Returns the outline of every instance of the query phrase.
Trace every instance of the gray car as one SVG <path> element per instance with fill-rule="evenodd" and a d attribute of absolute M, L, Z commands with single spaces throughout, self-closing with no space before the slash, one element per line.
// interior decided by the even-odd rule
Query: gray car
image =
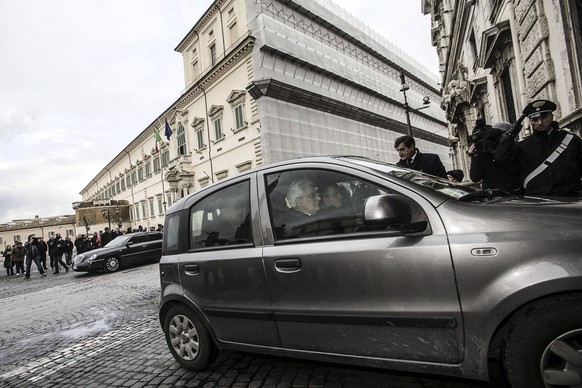
<path fill-rule="evenodd" d="M 582 382 L 582 203 L 579 199 L 512 196 L 497 190 L 479 191 L 406 168 L 357 157 L 315 157 L 281 162 L 233 177 L 181 199 L 168 210 L 164 230 L 164 252 L 160 262 L 161 296 L 159 315 L 170 351 L 183 367 L 201 370 L 223 349 L 235 350 L 487 380 L 489 358 L 499 358 L 512 387 L 579 387 Z"/>

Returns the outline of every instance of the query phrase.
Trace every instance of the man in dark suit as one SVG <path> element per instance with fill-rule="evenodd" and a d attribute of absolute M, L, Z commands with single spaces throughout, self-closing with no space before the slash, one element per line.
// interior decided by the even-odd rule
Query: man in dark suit
<path fill-rule="evenodd" d="M 399 155 L 400 160 L 397 165 L 409 168 L 446 179 L 447 179 L 447 176 L 445 168 L 438 155 L 427 153 L 421 153 L 416 147 L 414 138 L 410 136 L 402 136 L 396 139 L 394 146 Z"/>

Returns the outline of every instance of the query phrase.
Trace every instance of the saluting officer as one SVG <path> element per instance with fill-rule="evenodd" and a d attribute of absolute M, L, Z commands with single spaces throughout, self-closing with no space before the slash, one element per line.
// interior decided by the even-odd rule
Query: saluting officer
<path fill-rule="evenodd" d="M 494 160 L 505 163 L 517 163 L 519 171 L 521 183 L 525 190 L 525 195 L 560 196 L 582 196 L 582 139 L 566 129 L 560 129 L 558 123 L 554 121 L 553 112 L 557 109 L 556 104 L 548 100 L 534 100 L 524 108 L 522 117 L 517 121 L 512 132 L 501 141 L 494 154 Z M 515 142 L 514 138 L 521 128 L 521 123 L 526 116 L 528 118 L 533 129 L 533 133 L 519 142 Z"/>

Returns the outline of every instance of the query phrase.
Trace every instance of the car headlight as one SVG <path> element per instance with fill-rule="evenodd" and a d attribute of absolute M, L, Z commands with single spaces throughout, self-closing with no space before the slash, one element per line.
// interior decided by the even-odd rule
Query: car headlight
<path fill-rule="evenodd" d="M 82 262 L 85 256 L 82 254 L 78 254 L 80 255 L 76 255 L 73 260 L 74 263 L 78 263 Z"/>
<path fill-rule="evenodd" d="M 94 259 L 95 260 L 97 258 L 97 254 L 93 254 L 89 259 L 88 261 L 90 265 Z"/>

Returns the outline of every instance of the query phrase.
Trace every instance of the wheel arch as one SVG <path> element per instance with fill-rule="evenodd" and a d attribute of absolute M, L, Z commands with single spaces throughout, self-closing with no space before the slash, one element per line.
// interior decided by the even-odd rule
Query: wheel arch
<path fill-rule="evenodd" d="M 553 293 L 540 295 L 533 299 L 528 300 L 514 307 L 511 311 L 507 311 L 505 316 L 499 321 L 497 326 L 493 332 L 489 342 L 488 351 L 488 358 L 494 358 L 499 357 L 499 353 L 504 339 L 509 333 L 511 327 L 511 323 L 514 318 L 519 316 L 527 311 L 528 308 L 534 304 L 542 302 L 545 300 L 567 295 L 577 295 L 582 298 L 582 289 L 579 288 L 558 291 Z"/>
<path fill-rule="evenodd" d="M 160 324 L 163 330 L 165 317 L 171 308 L 179 305 L 184 306 L 192 311 L 200 320 L 208 331 L 216 347 L 222 350 L 221 342 L 217 337 L 206 316 L 201 309 L 182 294 L 174 294 L 169 297 L 162 299 L 158 311 L 158 317 Z"/>

